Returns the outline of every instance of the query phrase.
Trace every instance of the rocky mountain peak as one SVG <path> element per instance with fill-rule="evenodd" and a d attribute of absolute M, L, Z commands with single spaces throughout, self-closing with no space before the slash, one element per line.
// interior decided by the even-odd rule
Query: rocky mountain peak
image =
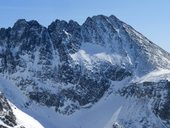
<path fill-rule="evenodd" d="M 34 20 L 32 20 L 28 22 L 29 26 L 32 27 L 38 27 L 36 28 L 41 27 L 43 26 L 39 24 L 38 21 Z"/>
<path fill-rule="evenodd" d="M 112 15 L 108 17 L 110 22 L 111 22 L 111 24 L 116 28 L 114 29 L 119 29 L 123 27 L 124 22 L 123 22 L 116 17 L 117 16 Z"/>
<path fill-rule="evenodd" d="M 13 27 L 13 29 L 17 29 L 15 30 L 20 29 L 24 27 L 28 26 L 28 22 L 24 19 L 21 19 L 17 20 Z"/>
<path fill-rule="evenodd" d="M 20 19 L 16 21 L 16 22 L 12 28 L 17 30 L 18 28 L 29 27 L 29 28 L 34 27 L 40 27 L 41 26 L 42 28 L 42 25 L 39 24 L 38 21 L 34 20 L 27 21 L 24 19 Z"/>
<path fill-rule="evenodd" d="M 154 70 L 170 69 L 170 55 L 133 28 L 112 15 L 108 17 L 103 15 L 97 15 L 99 16 L 88 17 L 84 23 L 80 25 L 75 21 L 71 20 L 67 22 L 63 20 L 56 20 L 50 24 L 47 28 L 41 25 L 36 20 L 28 21 L 22 19 L 17 21 L 12 28 L 6 29 L 0 29 L 0 73 L 4 79 L 10 79 L 22 94 L 29 99 L 26 104 L 28 108 L 35 102 L 43 106 L 47 106 L 51 111 L 51 108 L 59 114 L 70 115 L 77 110 L 81 110 L 83 108 L 89 108 L 97 102 L 116 84 L 128 80 L 132 80 L 138 77 L 142 77 Z M 129 84 L 128 82 L 123 84 Z"/>
<path fill-rule="evenodd" d="M 72 34 L 72 32 L 75 30 L 73 29 L 80 28 L 80 25 L 76 22 L 72 20 L 71 20 L 68 22 L 67 22 L 63 20 L 57 20 L 59 19 L 56 20 L 49 25 L 48 28 L 49 32 L 54 32 L 55 31 L 59 33 L 60 34 L 64 32 L 66 32 Z"/>

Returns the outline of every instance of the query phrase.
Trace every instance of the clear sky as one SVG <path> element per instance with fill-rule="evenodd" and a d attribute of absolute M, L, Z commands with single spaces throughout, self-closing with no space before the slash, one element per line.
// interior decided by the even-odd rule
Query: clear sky
<path fill-rule="evenodd" d="M 0 27 L 6 27 L 13 26 L 14 22 L 18 19 L 24 18 L 28 20 L 34 19 L 39 21 L 42 25 L 47 26 L 56 19 L 70 20 L 71 19 L 75 20 L 82 24 L 88 16 L 91 16 L 101 14 L 108 16 L 112 14 L 116 16 L 120 19 L 134 27 L 137 30 L 143 34 L 147 37 L 152 41 L 160 46 L 170 52 L 170 0 L 0 0 Z"/>

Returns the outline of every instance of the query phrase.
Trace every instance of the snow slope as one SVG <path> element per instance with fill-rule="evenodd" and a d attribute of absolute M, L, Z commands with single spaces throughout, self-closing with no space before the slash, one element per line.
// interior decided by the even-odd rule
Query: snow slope
<path fill-rule="evenodd" d="M 14 114 L 16 117 L 16 121 L 18 125 L 16 127 L 24 126 L 26 128 L 44 128 L 44 126 L 40 124 L 37 120 L 25 113 L 19 109 L 11 103 L 10 104 L 11 106 Z"/>
<path fill-rule="evenodd" d="M 21 110 L 21 108 L 25 107 L 24 104 L 28 101 L 26 97 L 24 97 L 24 96 L 18 88 L 14 85 L 8 81 L 3 79 L 1 75 L 0 82 L 1 80 L 0 85 L 0 89 L 7 98 L 10 106 L 12 109 L 14 116 L 15 114 L 17 126 L 14 127 L 18 128 L 22 126 L 24 126 L 26 128 L 44 128 L 37 120 L 25 113 Z M 18 107 L 19 105 L 20 109 L 18 108 L 13 104 L 15 103 Z M 8 127 L 10 127 L 4 124 L 3 125 Z"/>
<path fill-rule="evenodd" d="M 134 79 L 133 83 L 134 82 L 143 83 L 143 82 L 148 81 L 153 82 L 157 82 L 161 80 L 163 81 L 167 80 L 170 81 L 170 70 L 164 69 L 158 69 L 160 70 L 155 70 L 147 74 L 140 78 Z"/>
<path fill-rule="evenodd" d="M 16 114 L 18 124 L 25 126 L 27 128 L 40 128 L 44 127 L 55 128 L 94 128 L 94 127 L 99 128 L 104 128 L 105 124 L 107 124 L 108 120 L 112 117 L 112 113 L 114 113 L 121 106 L 125 103 L 125 98 L 118 96 L 114 95 L 116 94 L 107 95 L 102 98 L 100 102 L 96 103 L 92 108 L 88 108 L 88 106 L 86 106 L 79 111 L 76 112 L 71 115 L 62 115 L 58 113 L 56 113 L 54 109 L 39 105 L 39 104 L 34 103 L 30 106 L 26 107 L 22 106 L 24 104 L 29 100 L 26 98 L 22 98 L 25 96 L 16 88 L 12 87 L 16 87 L 8 81 L 1 78 L 2 83 L 0 87 L 4 92 L 8 92 L 4 95 L 12 101 L 10 102 L 17 104 L 18 106 L 19 107 L 17 108 L 12 104 L 11 105 L 13 109 L 15 116 Z M 28 115 L 20 111 L 18 108 L 21 108 L 20 109 L 27 113 Z M 37 120 L 40 121 L 42 125 L 39 124 L 35 119 L 39 119 Z M 16 98 L 11 98 L 11 97 L 15 97 Z M 7 93 L 10 92 L 10 94 Z M 36 118 L 34 119 L 32 117 Z"/>
<path fill-rule="evenodd" d="M 112 86 L 109 90 L 98 103 L 89 108 L 90 104 L 83 107 L 81 109 L 70 115 L 63 115 L 55 112 L 54 108 L 49 108 L 45 106 L 42 106 L 36 103 L 35 102 L 31 104 L 31 106 L 26 107 L 20 106 L 21 104 L 25 104 L 29 100 L 27 99 L 22 100 L 23 94 L 19 93 L 16 89 L 10 87 L 4 92 L 10 92 L 11 95 L 7 94 L 5 95 L 10 98 L 14 95 L 18 94 L 18 99 L 16 100 L 15 98 L 11 99 L 14 102 L 19 105 L 20 108 L 21 109 L 25 112 L 39 121 L 40 121 L 43 126 L 44 127 L 57 128 L 112 128 L 112 125 L 115 123 L 119 124 L 123 126 L 125 122 L 123 121 L 129 122 L 133 122 L 125 127 L 130 126 L 128 127 L 135 128 L 135 127 L 142 128 L 142 124 L 140 123 L 140 119 L 147 117 L 150 121 L 150 123 L 159 126 L 158 128 L 162 128 L 160 121 L 152 112 L 149 101 L 146 99 L 142 99 L 132 98 L 128 99 L 125 97 L 123 97 L 116 93 L 120 88 L 126 87 L 126 84 L 131 81 L 131 78 L 130 78 L 120 82 L 113 82 Z M 41 128 L 42 126 L 34 120 L 31 118 L 27 116 L 25 117 L 25 114 L 20 111 L 13 106 L 13 110 L 15 114 L 17 117 L 18 123 L 28 127 L 29 128 L 31 123 L 31 126 L 37 128 Z M 7 81 L 1 78 L 1 82 L 2 80 L 4 85 L 9 85 L 4 87 L 6 87 L 10 86 L 11 85 L 15 87 L 15 86 L 11 84 Z M 15 92 L 13 92 L 9 91 L 11 90 Z M 35 122 L 35 124 L 33 123 L 31 122 Z M 25 118 L 23 118 L 24 115 Z M 1 88 L 2 90 L 2 85 Z"/>

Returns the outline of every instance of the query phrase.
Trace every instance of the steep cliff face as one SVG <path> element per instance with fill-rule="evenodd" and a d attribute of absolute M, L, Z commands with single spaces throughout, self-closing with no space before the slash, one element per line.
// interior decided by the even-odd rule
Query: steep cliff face
<path fill-rule="evenodd" d="M 19 88 L 21 95 L 19 95 L 29 98 L 22 103 L 29 109 L 27 110 L 23 109 L 29 113 L 29 110 L 33 104 L 38 104 L 42 107 L 48 107 L 49 111 L 54 109 L 56 113 L 63 115 L 70 115 L 74 114 L 76 110 L 80 111 L 84 108 L 90 108 L 97 103 L 111 91 L 114 95 L 117 90 L 115 89 L 114 82 L 123 83 L 128 86 L 127 89 L 121 89 L 122 86 L 116 84 L 116 88 L 120 88 L 119 92 L 126 92 L 122 95 L 118 94 L 123 97 L 130 93 L 126 91 L 130 87 L 133 82 L 133 87 L 137 87 L 134 81 L 138 78 L 142 78 L 155 71 L 160 71 L 164 69 L 169 71 L 170 67 L 170 55 L 165 51 L 153 43 L 141 34 L 125 23 L 121 21 L 114 16 L 107 17 L 102 15 L 92 17 L 88 17 L 86 21 L 81 25 L 72 20 L 68 22 L 59 20 L 52 22 L 47 28 L 41 25 L 36 21 L 27 21 L 23 19 L 17 21 L 12 28 L 5 29 L 3 28 L 0 29 L 0 73 L 3 78 L 12 83 Z M 169 78 L 163 75 L 162 79 Z M 144 95 L 142 91 L 139 91 L 139 94 Z M 129 127 L 131 125 L 122 125 L 125 127 Z M 157 83 L 147 86 L 152 87 Z M 140 126 L 146 126 L 143 122 Z M 52 122 L 55 127 L 58 125 Z M 146 78 L 143 82 L 147 82 Z M 129 92 L 133 93 L 133 89 Z M 34 115 L 32 115 L 38 117 L 40 116 Z M 164 118 L 160 116 L 162 120 Z"/>

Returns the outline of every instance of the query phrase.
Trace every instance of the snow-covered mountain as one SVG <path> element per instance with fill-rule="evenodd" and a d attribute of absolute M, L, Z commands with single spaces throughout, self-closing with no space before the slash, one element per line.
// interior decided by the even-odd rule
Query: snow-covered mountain
<path fill-rule="evenodd" d="M 170 63 L 170 54 L 162 49 L 131 27 L 114 16 L 108 16 L 99 15 L 92 17 L 88 17 L 86 21 L 81 25 L 72 20 L 68 22 L 60 20 L 53 21 L 47 28 L 41 25 L 36 21 L 27 21 L 23 19 L 17 21 L 12 28 L 0 28 L 0 78 L 1 82 L 0 86 L 0 90 L 9 101 L 8 102 L 13 104 L 23 111 L 37 120 L 46 128 L 124 128 L 163 128 L 170 127 L 169 106 L 170 106 L 169 95 Z M 27 125 L 33 123 L 28 121 Z M 36 127 L 42 127 L 40 124 Z M 25 126 L 27 128 L 34 126 Z"/>

